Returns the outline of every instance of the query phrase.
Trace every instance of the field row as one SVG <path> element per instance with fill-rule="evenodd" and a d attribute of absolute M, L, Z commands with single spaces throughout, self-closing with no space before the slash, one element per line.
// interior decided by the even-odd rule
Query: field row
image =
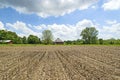
<path fill-rule="evenodd" d="M 108 46 L 39 46 L 31 47 L 26 46 L 28 47 L 0 47 L 0 80 L 120 80 L 120 47 Z"/>

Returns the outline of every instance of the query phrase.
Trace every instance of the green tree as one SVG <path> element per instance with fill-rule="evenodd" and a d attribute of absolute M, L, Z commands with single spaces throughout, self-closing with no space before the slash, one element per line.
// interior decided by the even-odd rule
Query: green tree
<path fill-rule="evenodd" d="M 116 40 L 113 38 L 109 39 L 108 38 L 109 44 L 114 44 Z"/>
<path fill-rule="evenodd" d="M 53 36 L 51 31 L 49 30 L 44 30 L 42 33 L 42 39 L 44 44 L 51 44 L 53 39 Z"/>
<path fill-rule="evenodd" d="M 23 42 L 21 37 L 17 37 L 16 39 L 15 37 L 16 44 L 22 44 Z"/>
<path fill-rule="evenodd" d="M 39 42 L 39 38 L 38 37 L 33 35 L 29 35 L 28 39 L 28 43 L 31 44 L 38 44 Z"/>
<path fill-rule="evenodd" d="M 83 40 L 79 39 L 77 39 L 76 42 L 77 46 L 78 45 L 82 44 Z"/>
<path fill-rule="evenodd" d="M 5 30 L 0 30 L 0 40 L 4 40 L 5 34 Z"/>
<path fill-rule="evenodd" d="M 83 43 L 88 44 L 96 44 L 97 42 L 98 29 L 97 31 L 95 27 L 87 27 L 83 30 L 82 31 L 80 35 L 81 36 L 82 36 L 83 41 L 84 39 Z"/>
<path fill-rule="evenodd" d="M 15 43 L 19 43 L 18 40 L 19 37 L 15 32 L 7 31 L 6 32 L 5 40 L 12 40 L 14 44 Z"/>
<path fill-rule="evenodd" d="M 27 38 L 24 36 L 22 39 L 23 44 L 26 44 L 27 42 Z"/>
<path fill-rule="evenodd" d="M 71 45 L 72 43 L 72 41 L 68 40 L 66 41 L 65 42 L 66 45 Z"/>
<path fill-rule="evenodd" d="M 116 44 L 120 44 L 120 39 L 117 39 Z"/>
<path fill-rule="evenodd" d="M 99 44 L 103 44 L 103 39 L 99 39 Z"/>
<path fill-rule="evenodd" d="M 39 40 L 40 45 L 42 43 L 40 37 Z"/>

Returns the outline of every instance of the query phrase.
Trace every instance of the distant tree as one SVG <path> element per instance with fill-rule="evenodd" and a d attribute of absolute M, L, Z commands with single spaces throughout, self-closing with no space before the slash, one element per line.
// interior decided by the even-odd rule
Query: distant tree
<path fill-rule="evenodd" d="M 3 40 L 5 36 L 4 37 L 5 33 L 5 30 L 0 30 L 0 40 Z"/>
<path fill-rule="evenodd" d="M 96 44 L 97 42 L 98 29 L 97 31 L 95 27 L 87 27 L 83 30 L 82 31 L 80 35 L 81 37 L 82 35 L 82 39 L 83 39 L 85 44 Z"/>
<path fill-rule="evenodd" d="M 83 40 L 81 39 L 77 39 L 76 42 L 77 46 L 79 44 L 82 44 Z"/>
<path fill-rule="evenodd" d="M 78 45 L 82 44 L 83 40 L 79 39 L 75 40 L 70 40 L 64 41 L 66 45 Z"/>
<path fill-rule="evenodd" d="M 29 35 L 28 39 L 28 43 L 31 44 L 38 44 L 39 42 L 39 38 L 38 37 L 33 35 Z"/>
<path fill-rule="evenodd" d="M 26 44 L 27 42 L 27 38 L 24 36 L 22 39 L 23 44 Z"/>
<path fill-rule="evenodd" d="M 18 39 L 19 37 L 15 32 L 7 31 L 6 38 L 4 39 L 8 40 L 12 40 L 13 42 L 14 43 L 18 43 Z"/>
<path fill-rule="evenodd" d="M 77 45 L 77 41 L 75 40 L 73 40 L 72 43 L 73 45 Z"/>
<path fill-rule="evenodd" d="M 15 37 L 16 44 L 22 44 L 23 42 L 21 37 L 17 37 L 16 39 Z"/>
<path fill-rule="evenodd" d="M 53 36 L 51 31 L 49 30 L 44 30 L 42 33 L 42 39 L 44 44 L 51 44 L 53 39 Z"/>
<path fill-rule="evenodd" d="M 40 37 L 39 40 L 39 44 L 41 44 L 42 43 Z"/>
<path fill-rule="evenodd" d="M 103 44 L 103 39 L 99 39 L 99 44 Z"/>
<path fill-rule="evenodd" d="M 66 45 L 71 45 L 72 43 L 72 41 L 68 40 L 66 41 L 65 42 Z"/>
<path fill-rule="evenodd" d="M 109 39 L 108 38 L 109 44 L 114 44 L 116 40 L 113 38 Z"/>
<path fill-rule="evenodd" d="M 120 39 L 117 39 L 116 44 L 120 44 Z"/>

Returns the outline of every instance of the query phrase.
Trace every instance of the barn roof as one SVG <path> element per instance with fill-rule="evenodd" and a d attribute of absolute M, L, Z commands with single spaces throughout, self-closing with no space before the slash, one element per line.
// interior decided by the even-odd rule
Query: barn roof
<path fill-rule="evenodd" d="M 54 41 L 57 42 L 64 42 L 59 38 L 58 38 Z"/>
<path fill-rule="evenodd" d="M 0 40 L 0 42 L 11 42 L 13 40 Z"/>

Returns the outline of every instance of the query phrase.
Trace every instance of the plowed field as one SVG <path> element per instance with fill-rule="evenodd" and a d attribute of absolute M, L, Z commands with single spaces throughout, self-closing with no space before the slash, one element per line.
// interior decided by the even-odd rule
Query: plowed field
<path fill-rule="evenodd" d="M 120 46 L 31 46 L 19 47 L 21 46 L 16 47 L 12 46 L 13 47 L 7 47 L 3 46 L 5 47 L 0 47 L 0 80 L 120 80 Z"/>

